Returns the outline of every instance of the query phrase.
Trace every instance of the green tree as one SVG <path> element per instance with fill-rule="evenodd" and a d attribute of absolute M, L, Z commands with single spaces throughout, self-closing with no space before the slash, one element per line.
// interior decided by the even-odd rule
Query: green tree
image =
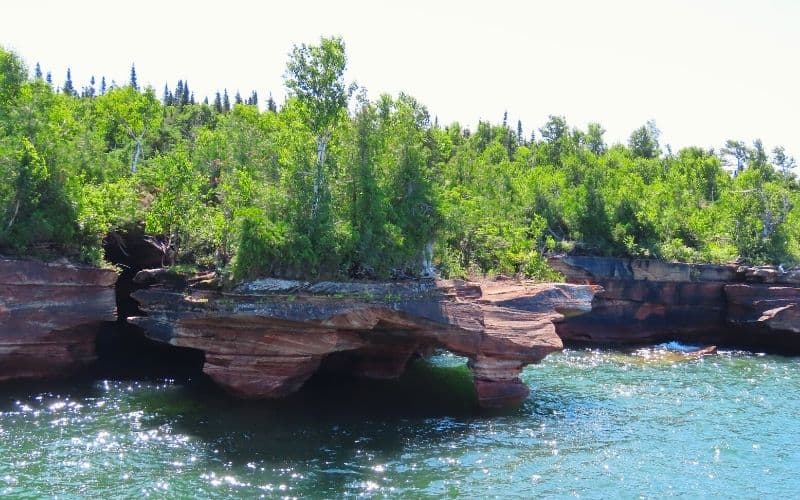
<path fill-rule="evenodd" d="M 650 120 L 643 126 L 633 131 L 629 139 L 628 145 L 633 155 L 637 157 L 649 159 L 656 158 L 661 154 L 659 142 L 660 133 L 654 121 Z"/>
<path fill-rule="evenodd" d="M 549 143 L 554 143 L 566 136 L 568 130 L 565 118 L 561 116 L 550 115 L 548 121 L 543 127 L 539 129 L 543 140 Z"/>
<path fill-rule="evenodd" d="M 778 146 L 773 149 L 772 154 L 773 152 L 772 162 L 776 169 L 785 177 L 789 177 L 794 169 L 797 165 L 794 157 L 788 155 L 784 147 Z"/>
<path fill-rule="evenodd" d="M 217 91 L 215 95 L 214 106 L 215 111 L 218 113 L 222 113 L 223 109 L 223 106 L 221 96 L 219 92 Z"/>
<path fill-rule="evenodd" d="M 231 109 L 231 105 L 229 97 L 227 91 L 227 89 L 224 89 L 222 101 L 222 111 L 226 113 L 230 111 Z"/>
<path fill-rule="evenodd" d="M 727 140 L 725 145 L 721 150 L 723 161 L 724 159 L 726 165 L 735 165 L 735 172 L 738 173 L 744 169 L 750 156 L 750 151 L 743 141 Z"/>
<path fill-rule="evenodd" d="M 315 220 L 321 208 L 325 180 L 325 167 L 328 144 L 334 127 L 341 119 L 353 89 L 347 89 L 343 77 L 347 62 L 344 43 L 340 37 L 323 38 L 318 45 L 308 45 L 304 44 L 294 47 L 290 54 L 284 80 L 290 95 L 295 96 L 302 106 L 301 111 L 310 128 L 316 136 L 317 150 L 313 183 L 313 201 L 311 209 L 311 219 Z"/>
<path fill-rule="evenodd" d="M 129 85 L 134 89 L 138 91 L 139 89 L 136 71 L 135 66 L 136 65 L 132 64 L 130 72 Z"/>
<path fill-rule="evenodd" d="M 605 152 L 607 148 L 603 138 L 606 131 L 599 123 L 592 122 L 588 124 L 586 133 L 583 139 L 588 150 L 597 155 L 601 155 Z"/>
<path fill-rule="evenodd" d="M 71 70 L 69 67 L 67 70 L 65 82 L 62 90 L 64 94 L 72 96 L 78 95 L 74 88 L 71 76 Z"/>
<path fill-rule="evenodd" d="M 0 46 L 0 123 L 7 126 L 10 114 L 15 105 L 23 84 L 25 83 L 27 71 L 20 58 L 13 53 L 3 50 Z M 0 130 L 2 130 L 2 125 L 0 125 Z"/>

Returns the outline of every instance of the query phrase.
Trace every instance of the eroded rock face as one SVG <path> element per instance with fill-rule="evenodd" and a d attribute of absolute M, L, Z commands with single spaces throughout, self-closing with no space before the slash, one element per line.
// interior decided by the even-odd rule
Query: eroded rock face
<path fill-rule="evenodd" d="M 559 323 L 558 333 L 564 341 L 579 343 L 625 345 L 658 342 L 675 339 L 687 341 L 798 353 L 800 349 L 800 295 L 796 271 L 785 272 L 775 267 L 762 267 L 698 265 L 646 260 L 567 256 L 551 259 L 550 264 L 564 275 L 568 282 L 598 284 L 604 289 L 595 296 L 591 313 Z"/>
<path fill-rule="evenodd" d="M 590 310 L 594 287 L 564 284 L 539 284 L 505 281 L 478 284 L 454 281 L 430 281 L 387 283 L 310 283 L 282 280 L 259 280 L 239 286 L 233 293 L 185 288 L 164 287 L 141 290 L 133 295 L 148 316 L 130 319 L 145 330 L 150 338 L 175 345 L 203 350 L 206 354 L 204 372 L 228 391 L 240 397 L 258 398 L 281 397 L 296 390 L 317 370 L 325 357 L 337 352 L 337 362 L 361 376 L 376 378 L 397 378 L 411 357 L 439 347 L 469 358 L 480 403 L 489 407 L 517 404 L 529 394 L 518 375 L 524 366 L 537 362 L 563 346 L 552 323 Z"/>
<path fill-rule="evenodd" d="M 115 271 L 64 264 L 47 264 L 36 261 L 0 258 L 0 380 L 62 376 L 95 360 L 95 337 L 102 323 L 115 320 L 115 299 L 113 287 L 117 277 Z"/>

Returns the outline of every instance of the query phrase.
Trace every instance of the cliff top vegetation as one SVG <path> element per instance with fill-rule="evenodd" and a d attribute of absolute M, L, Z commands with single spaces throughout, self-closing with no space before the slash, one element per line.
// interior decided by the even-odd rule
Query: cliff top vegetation
<path fill-rule="evenodd" d="M 527 129 L 520 123 L 480 121 L 474 129 L 458 123 L 441 124 L 411 95 L 368 97 L 366 90 L 343 80 L 347 59 L 343 40 L 323 37 L 318 44 L 295 46 L 283 76 L 290 97 L 280 105 L 253 92 L 246 97 L 224 91 L 201 101 L 183 80 L 173 89 L 166 85 L 160 99 L 153 88 L 139 88 L 134 67 L 127 84 L 94 79 L 78 89 L 68 71 L 64 86 L 56 87 L 37 65 L 31 75 L 16 54 L 0 50 L 0 253 L 48 258 L 66 256 L 94 263 L 103 261 L 102 240 L 111 232 L 140 227 L 162 244 L 166 264 L 188 264 L 217 268 L 235 280 L 257 276 L 377 278 L 416 276 L 436 270 L 447 277 L 503 272 L 545 279 L 552 274 L 542 255 L 552 252 L 659 258 L 666 260 L 797 264 L 800 259 L 800 189 L 792 171 L 796 163 L 782 147 L 767 151 L 762 143 L 732 140 L 720 151 L 692 147 L 674 151 L 664 145 L 656 124 L 650 122 L 633 131 L 627 144 L 606 144 L 603 126 L 593 122 L 584 130 L 570 126 L 564 117 L 552 116 L 539 128 Z"/>

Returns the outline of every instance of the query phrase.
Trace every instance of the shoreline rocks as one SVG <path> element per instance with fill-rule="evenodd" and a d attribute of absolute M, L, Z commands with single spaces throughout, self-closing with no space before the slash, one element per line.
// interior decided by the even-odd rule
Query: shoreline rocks
<path fill-rule="evenodd" d="M 46 263 L 30 260 L 0 258 L 0 381 L 24 378 L 44 378 L 64 376 L 88 365 L 96 359 L 95 344 L 97 335 L 103 324 L 117 319 L 114 287 L 117 277 L 116 271 L 63 263 Z"/>
<path fill-rule="evenodd" d="M 233 293 L 168 285 L 139 290 L 132 295 L 148 315 L 129 319 L 152 339 L 173 345 L 203 350 L 206 354 L 204 372 L 230 393 L 243 398 L 267 398 L 284 396 L 299 389 L 329 355 L 336 354 L 337 364 L 360 376 L 375 378 L 398 378 L 411 357 L 440 348 L 468 358 L 480 404 L 488 408 L 518 404 L 528 395 L 528 388 L 518 379 L 522 368 L 563 347 L 553 323 L 590 310 L 595 290 L 594 286 L 506 281 L 475 283 L 456 281 L 422 281 L 387 283 L 298 282 L 283 280 L 259 280 L 238 286 Z"/>
<path fill-rule="evenodd" d="M 600 285 L 604 290 L 595 296 L 591 313 L 560 323 L 557 329 L 559 336 L 566 342 L 588 345 L 631 345 L 678 340 L 689 343 L 712 344 L 756 350 L 767 350 L 784 354 L 800 354 L 800 280 L 795 271 L 783 272 L 779 268 L 675 263 L 653 260 L 574 256 L 565 256 L 550 259 L 550 265 L 565 276 L 567 282 Z"/>

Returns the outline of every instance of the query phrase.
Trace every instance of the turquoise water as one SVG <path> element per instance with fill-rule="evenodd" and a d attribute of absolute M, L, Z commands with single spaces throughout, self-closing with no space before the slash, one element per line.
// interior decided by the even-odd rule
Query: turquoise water
<path fill-rule="evenodd" d="M 698 360 L 685 360 L 658 347 L 626 355 L 610 351 L 568 350 L 524 371 L 524 379 L 534 390 L 524 406 L 514 411 L 492 414 L 475 411 L 469 374 L 460 358 L 437 355 L 430 364 L 416 361 L 409 374 L 397 383 L 357 382 L 348 379 L 320 378 L 295 397 L 276 403 L 244 403 L 230 400 L 202 380 L 96 380 L 0 386 L 0 491 L 3 495 L 38 496 L 269 497 L 527 497 L 540 496 L 621 497 L 703 496 L 714 497 L 795 497 L 800 489 L 800 359 L 728 352 Z"/>

